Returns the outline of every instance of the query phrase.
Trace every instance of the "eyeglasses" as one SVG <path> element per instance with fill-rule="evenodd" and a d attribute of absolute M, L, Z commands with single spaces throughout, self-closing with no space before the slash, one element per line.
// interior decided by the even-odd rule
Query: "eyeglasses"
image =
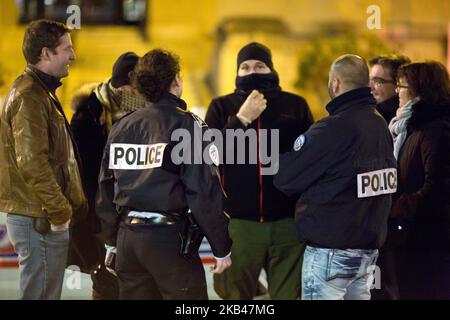
<path fill-rule="evenodd" d="M 371 82 L 375 85 L 379 86 L 383 84 L 389 83 L 393 84 L 395 83 L 394 80 L 390 80 L 378 77 L 373 77 L 375 78 L 371 78 L 370 81 Z"/>
<path fill-rule="evenodd" d="M 403 89 L 407 89 L 410 87 L 407 85 L 402 85 L 398 83 L 396 85 L 396 89 L 398 90 Z"/>

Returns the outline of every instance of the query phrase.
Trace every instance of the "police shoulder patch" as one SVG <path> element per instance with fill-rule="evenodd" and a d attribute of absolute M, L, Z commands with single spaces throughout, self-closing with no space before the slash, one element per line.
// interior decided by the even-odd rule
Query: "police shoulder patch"
<path fill-rule="evenodd" d="M 294 145 L 293 147 L 294 151 L 298 151 L 302 148 L 306 141 L 306 138 L 304 134 L 302 134 L 295 140 Z"/>
<path fill-rule="evenodd" d="M 191 112 L 188 113 L 192 116 L 192 117 L 198 126 L 202 128 L 205 127 L 207 127 L 207 125 L 200 117 L 195 114 Z"/>
<path fill-rule="evenodd" d="M 209 148 L 209 154 L 211 159 L 214 164 L 214 165 L 219 166 L 220 162 L 219 156 L 219 152 L 217 146 L 213 144 L 211 144 Z"/>

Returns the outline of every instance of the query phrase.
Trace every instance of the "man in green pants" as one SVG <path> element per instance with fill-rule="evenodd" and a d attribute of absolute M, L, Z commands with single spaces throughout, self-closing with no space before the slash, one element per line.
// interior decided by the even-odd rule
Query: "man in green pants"
<path fill-rule="evenodd" d="M 273 299 L 296 299 L 298 295 L 299 272 L 304 248 L 296 239 L 293 219 L 296 197 L 288 197 L 284 195 L 273 186 L 273 175 L 277 172 L 269 172 L 268 164 L 264 159 L 264 155 L 268 153 L 272 156 L 289 151 L 297 136 L 307 130 L 313 121 L 308 105 L 303 97 L 280 90 L 278 75 L 273 66 L 271 52 L 266 46 L 258 43 L 250 43 L 240 50 L 237 61 L 236 89 L 234 93 L 213 99 L 209 107 L 205 120 L 209 127 L 221 130 L 226 148 L 226 157 L 221 157 L 225 161 L 221 168 L 223 186 L 227 196 L 224 199 L 224 209 L 231 218 L 229 230 L 233 242 L 232 259 L 234 264 L 222 274 L 214 276 L 215 291 L 224 299 L 252 299 L 256 293 L 259 275 L 263 268 L 267 274 L 269 296 Z M 244 148 L 233 149 L 229 133 L 239 133 L 239 131 L 249 137 L 245 142 Z M 264 136 L 279 138 L 265 141 Z M 239 161 L 243 154 L 247 158 L 245 162 Z M 229 156 L 231 151 L 235 151 L 234 156 Z"/>

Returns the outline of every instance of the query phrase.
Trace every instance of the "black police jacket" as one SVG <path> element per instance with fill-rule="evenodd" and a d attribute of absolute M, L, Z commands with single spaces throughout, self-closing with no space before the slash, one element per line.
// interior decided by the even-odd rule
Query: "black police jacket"
<path fill-rule="evenodd" d="M 280 156 L 280 169 L 274 180 L 275 186 L 287 194 L 302 193 L 296 205 L 296 223 L 299 238 L 310 246 L 341 249 L 379 249 L 385 240 L 387 231 L 387 220 L 391 205 L 391 195 L 396 191 L 397 177 L 392 138 L 384 120 L 375 109 L 377 105 L 368 88 L 359 88 L 343 94 L 332 100 L 326 107 L 330 115 L 315 124 L 295 141 L 292 152 Z"/>
<path fill-rule="evenodd" d="M 140 109 L 124 117 L 113 125 L 105 147 L 99 179 L 99 186 L 96 211 L 102 223 L 102 237 L 107 244 L 115 245 L 120 218 L 119 214 L 123 208 L 140 211 L 157 212 L 162 214 L 183 213 L 188 207 L 207 238 L 216 257 L 225 257 L 231 250 L 231 241 L 228 234 L 228 220 L 222 210 L 222 194 L 217 165 L 218 159 L 211 155 L 215 147 L 202 141 L 202 135 L 207 125 L 190 112 L 185 111 L 186 105 L 184 101 L 167 92 L 159 102 Z M 171 157 L 176 153 L 184 158 Z M 186 147 L 184 151 L 180 149 L 184 143 Z M 204 159 L 203 150 L 206 155 L 212 156 Z M 176 139 L 171 139 L 173 133 Z"/>
<path fill-rule="evenodd" d="M 236 130 L 242 129 L 247 133 L 253 129 L 258 139 L 256 145 L 258 157 L 254 163 L 249 162 L 249 149 L 254 146 L 247 140 L 245 146 L 246 164 L 238 164 L 237 161 L 233 164 L 228 163 L 221 166 L 222 181 L 227 195 L 224 199 L 224 209 L 233 218 L 257 221 L 273 221 L 281 219 L 294 217 L 295 204 L 298 197 L 288 197 L 273 186 L 273 174 L 262 175 L 262 168 L 274 167 L 275 163 L 263 164 L 261 160 L 261 139 L 263 130 L 267 130 L 267 137 L 271 136 L 272 130 L 276 129 L 279 133 L 279 153 L 284 153 L 289 151 L 298 135 L 305 132 L 314 121 L 307 103 L 305 99 L 297 95 L 283 91 L 278 87 L 270 89 L 260 90 L 267 101 L 267 107 L 258 119 L 246 128 L 236 116 L 240 108 L 250 93 L 239 90 L 231 94 L 215 98 L 210 105 L 205 120 L 209 127 L 222 130 L 224 134 L 227 129 Z M 274 151 L 269 140 L 267 145 L 271 155 Z M 224 139 L 225 143 L 230 147 L 230 142 Z"/>

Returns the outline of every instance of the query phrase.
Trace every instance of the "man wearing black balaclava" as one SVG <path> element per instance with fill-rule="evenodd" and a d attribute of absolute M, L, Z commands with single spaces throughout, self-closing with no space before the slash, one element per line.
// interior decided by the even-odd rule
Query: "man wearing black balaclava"
<path fill-rule="evenodd" d="M 216 98 L 210 103 L 205 120 L 210 127 L 222 130 L 225 144 L 228 148 L 231 142 L 226 140 L 226 129 L 236 130 L 240 129 L 250 136 L 257 137 L 255 141 L 245 140 L 245 150 L 235 149 L 234 159 L 240 158 L 239 152 L 245 152 L 245 164 L 229 163 L 225 158 L 221 170 L 224 189 L 224 209 L 231 218 L 229 231 L 233 241 L 232 255 L 233 265 L 222 274 L 214 276 L 214 288 L 222 299 L 252 299 L 256 292 L 259 275 L 263 268 L 267 274 L 269 295 L 273 299 L 296 299 L 298 295 L 298 286 L 304 245 L 296 241 L 294 222 L 294 210 L 297 197 L 287 197 L 273 186 L 273 175 L 263 173 L 268 165 L 263 159 L 262 153 L 273 155 L 277 151 L 273 144 L 278 144 L 280 153 L 288 152 L 297 137 L 308 129 L 313 121 L 308 105 L 304 98 L 281 90 L 278 75 L 273 66 L 271 51 L 264 45 L 253 42 L 243 47 L 238 53 L 237 66 L 236 89 L 234 93 Z M 263 138 L 265 129 L 269 138 L 272 130 L 279 130 L 279 140 L 266 143 Z M 257 150 L 258 154 L 252 162 L 252 150 Z"/>

